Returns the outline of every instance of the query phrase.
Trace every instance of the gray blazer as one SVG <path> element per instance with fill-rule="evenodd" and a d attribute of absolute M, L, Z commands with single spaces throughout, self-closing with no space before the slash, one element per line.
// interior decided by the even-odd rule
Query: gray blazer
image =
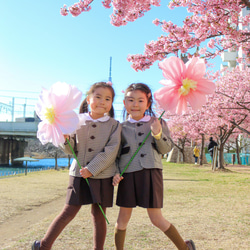
<path fill-rule="evenodd" d="M 115 160 L 117 156 L 119 149 L 121 138 L 121 126 L 119 122 L 112 118 L 108 119 L 110 120 L 104 122 L 100 122 L 86 121 L 86 125 L 81 126 L 76 132 L 76 137 L 70 137 L 70 143 L 73 149 L 75 149 L 77 157 L 81 166 L 86 168 L 91 172 L 93 176 L 89 178 L 100 179 L 108 178 L 114 176 L 116 169 Z M 76 160 L 74 159 L 70 167 L 69 174 L 72 176 L 81 177 L 78 165 Z M 68 154 L 72 154 L 69 145 L 65 144 L 63 147 L 64 152 Z"/>
<path fill-rule="evenodd" d="M 162 154 L 168 153 L 173 147 L 170 139 L 170 133 L 167 124 L 164 120 L 161 120 L 162 129 L 162 133 L 161 137 L 158 141 L 150 134 L 145 143 L 139 151 L 128 167 L 125 173 L 133 172 L 141 170 L 145 168 L 149 169 L 156 168 L 162 169 Z M 122 122 L 122 133 L 121 146 L 117 162 L 120 173 L 122 172 L 141 143 L 148 133 L 149 133 L 152 122 L 157 118 L 151 116 L 151 120 L 147 122 L 130 123 L 129 121 Z"/>

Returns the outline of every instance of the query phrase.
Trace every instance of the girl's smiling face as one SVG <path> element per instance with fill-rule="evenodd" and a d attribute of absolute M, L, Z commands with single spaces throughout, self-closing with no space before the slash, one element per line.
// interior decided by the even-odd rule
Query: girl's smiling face
<path fill-rule="evenodd" d="M 143 92 L 139 90 L 134 90 L 127 93 L 124 101 L 123 102 L 128 114 L 129 114 L 131 118 L 138 121 L 144 117 L 145 112 L 149 107 L 147 95 Z"/>
<path fill-rule="evenodd" d="M 94 119 L 96 119 L 100 118 L 104 116 L 104 114 L 109 112 L 112 106 L 112 102 L 113 102 L 111 90 L 108 88 L 103 87 L 99 87 L 95 89 L 94 93 L 93 93 L 88 96 L 87 97 L 87 102 L 91 110 L 90 112 L 90 116 Z"/>

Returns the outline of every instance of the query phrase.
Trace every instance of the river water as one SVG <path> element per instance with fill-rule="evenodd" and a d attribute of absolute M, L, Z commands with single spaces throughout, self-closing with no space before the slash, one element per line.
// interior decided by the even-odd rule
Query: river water
<path fill-rule="evenodd" d="M 27 162 L 27 172 L 42 171 L 42 170 L 53 169 L 55 168 L 55 159 L 48 158 L 45 159 L 39 159 L 39 161 L 35 162 Z M 12 167 L 12 165 L 1 165 L 0 168 L 0 177 L 7 176 L 16 175 L 18 174 L 25 173 L 26 167 L 26 162 L 25 162 L 19 167 Z M 58 158 L 57 161 L 58 168 L 66 167 L 67 168 L 69 164 L 69 159 L 67 158 Z M 70 163 L 72 163 L 73 159 L 72 157 L 70 160 Z"/>

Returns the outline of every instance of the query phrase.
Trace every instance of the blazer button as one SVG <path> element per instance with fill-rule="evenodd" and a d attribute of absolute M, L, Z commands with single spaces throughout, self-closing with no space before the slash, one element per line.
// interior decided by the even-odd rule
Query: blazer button
<path fill-rule="evenodd" d="M 139 127 L 143 125 L 142 123 L 137 123 L 138 128 Z"/>
<path fill-rule="evenodd" d="M 95 139 L 95 136 L 91 136 L 90 139 L 93 139 L 91 140 Z"/>
<path fill-rule="evenodd" d="M 145 133 L 139 132 L 138 135 L 141 136 Z"/>
<path fill-rule="evenodd" d="M 88 152 L 90 152 L 94 151 L 94 150 L 90 148 L 89 147 Z"/>
<path fill-rule="evenodd" d="M 92 127 L 95 128 L 98 126 L 95 124 L 93 124 Z"/>
<path fill-rule="evenodd" d="M 87 162 L 86 165 L 87 165 L 91 162 Z"/>
<path fill-rule="evenodd" d="M 141 154 L 140 156 L 143 158 L 146 154 Z"/>
<path fill-rule="evenodd" d="M 167 141 L 167 140 L 164 136 L 163 141 Z"/>

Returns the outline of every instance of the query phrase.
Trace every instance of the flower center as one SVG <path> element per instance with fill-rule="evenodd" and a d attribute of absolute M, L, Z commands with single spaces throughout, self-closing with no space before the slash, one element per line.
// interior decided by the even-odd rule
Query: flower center
<path fill-rule="evenodd" d="M 47 119 L 50 124 L 53 124 L 55 120 L 55 114 L 54 107 L 48 108 L 47 106 L 46 110 L 45 115 L 44 113 L 46 119 Z"/>
<path fill-rule="evenodd" d="M 196 90 L 197 84 L 197 82 L 193 80 L 187 78 L 182 81 L 182 85 L 178 90 L 179 94 L 185 96 L 189 94 L 190 90 L 190 89 L 195 90 Z"/>

